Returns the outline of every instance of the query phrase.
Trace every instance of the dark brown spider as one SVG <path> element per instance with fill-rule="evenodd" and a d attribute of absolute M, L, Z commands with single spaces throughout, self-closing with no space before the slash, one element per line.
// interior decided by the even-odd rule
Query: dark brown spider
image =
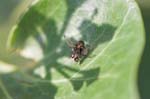
<path fill-rule="evenodd" d="M 85 45 L 84 41 L 81 40 L 75 43 L 73 43 L 68 37 L 68 39 L 64 36 L 65 39 L 67 44 L 72 50 L 71 58 L 75 60 L 74 61 L 78 62 L 82 57 L 87 55 L 88 54 L 88 50 Z"/>
<path fill-rule="evenodd" d="M 75 59 L 73 60 L 77 62 L 79 61 L 79 60 L 82 56 L 86 56 L 88 52 L 87 48 L 86 48 L 84 43 L 81 39 L 81 41 L 78 41 L 72 49 L 72 53 L 71 58 Z"/>

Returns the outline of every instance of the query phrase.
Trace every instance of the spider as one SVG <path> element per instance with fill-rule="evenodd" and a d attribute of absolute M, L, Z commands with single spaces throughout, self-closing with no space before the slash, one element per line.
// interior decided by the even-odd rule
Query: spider
<path fill-rule="evenodd" d="M 88 54 L 88 50 L 85 45 L 84 41 L 81 40 L 79 41 L 75 43 L 77 44 L 73 44 L 72 42 L 68 40 L 67 43 L 68 45 L 72 50 L 71 58 L 76 62 L 78 62 L 82 57 L 87 55 Z"/>
<path fill-rule="evenodd" d="M 82 56 L 86 56 L 88 53 L 88 51 L 86 47 L 85 46 L 84 42 L 82 40 L 78 41 L 72 49 L 71 59 L 72 57 L 74 60 L 74 61 L 78 62 L 79 60 Z"/>

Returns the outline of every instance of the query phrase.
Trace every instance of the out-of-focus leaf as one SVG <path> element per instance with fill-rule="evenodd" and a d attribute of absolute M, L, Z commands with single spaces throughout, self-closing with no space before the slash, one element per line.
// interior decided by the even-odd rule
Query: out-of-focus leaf
<path fill-rule="evenodd" d="M 16 66 L 20 66 L 20 65 L 25 67 L 26 65 L 26 67 L 30 66 L 34 64 L 34 61 L 30 59 L 28 59 L 20 55 L 19 54 L 12 51 L 10 52 L 7 48 L 7 42 L 9 34 L 9 33 L 11 29 L 21 17 L 26 10 L 27 12 L 28 7 L 32 4 L 33 0 L 24 0 L 22 1 L 18 0 L 14 0 L 10 1 L 11 0 L 6 0 L 0 3 L 0 74 L 6 72 L 13 72 L 9 70 L 16 70 L 11 68 L 16 68 Z M 8 66 L 12 66 L 7 70 L 3 68 L 5 68 L 10 67 Z"/>

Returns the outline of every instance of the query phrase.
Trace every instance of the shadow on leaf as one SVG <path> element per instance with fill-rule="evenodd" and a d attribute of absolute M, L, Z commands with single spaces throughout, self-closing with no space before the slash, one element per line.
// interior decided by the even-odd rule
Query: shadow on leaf
<path fill-rule="evenodd" d="M 55 94 L 57 91 L 57 87 L 51 83 L 50 82 L 48 83 L 43 83 L 39 82 L 33 83 L 30 79 L 30 81 L 24 78 L 21 78 L 25 76 L 15 73 L 11 75 L 5 75 L 1 76 L 1 80 L 2 80 L 4 84 L 6 84 L 5 88 L 8 90 L 8 94 L 12 97 L 14 98 L 12 99 L 32 99 L 30 98 L 35 99 L 54 99 L 55 95 Z M 5 99 L 7 98 L 3 98 L 1 95 L 1 99 Z"/>
<path fill-rule="evenodd" d="M 99 45 L 103 43 L 109 42 L 112 38 L 115 32 L 116 29 L 117 28 L 109 24 L 105 23 L 103 23 L 103 24 L 99 26 L 94 23 L 93 23 L 89 20 L 84 20 L 79 28 L 83 37 L 85 37 L 82 39 L 88 43 L 90 48 L 89 49 L 89 54 Z M 82 59 L 80 63 L 82 63 L 86 57 Z"/>

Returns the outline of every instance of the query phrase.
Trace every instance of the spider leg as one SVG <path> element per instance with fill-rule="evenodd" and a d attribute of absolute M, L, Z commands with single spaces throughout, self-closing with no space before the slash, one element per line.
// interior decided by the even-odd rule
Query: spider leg
<path fill-rule="evenodd" d="M 68 38 L 66 38 L 65 34 L 64 36 L 65 40 L 68 46 L 71 48 L 75 47 L 75 44 Z"/>

